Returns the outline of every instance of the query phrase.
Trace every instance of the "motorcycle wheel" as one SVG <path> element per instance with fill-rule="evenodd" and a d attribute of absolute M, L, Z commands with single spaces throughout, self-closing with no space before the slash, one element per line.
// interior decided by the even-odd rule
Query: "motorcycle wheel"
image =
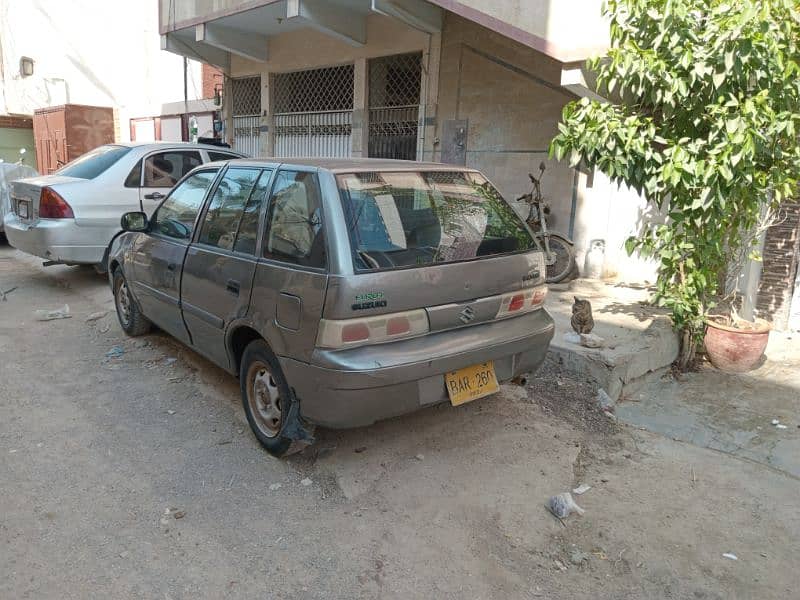
<path fill-rule="evenodd" d="M 571 245 L 566 238 L 557 234 L 549 234 L 548 239 L 548 244 L 550 251 L 549 255 L 545 251 L 546 273 L 546 283 L 559 283 L 568 277 L 574 268 L 575 264 L 575 260 Z"/>

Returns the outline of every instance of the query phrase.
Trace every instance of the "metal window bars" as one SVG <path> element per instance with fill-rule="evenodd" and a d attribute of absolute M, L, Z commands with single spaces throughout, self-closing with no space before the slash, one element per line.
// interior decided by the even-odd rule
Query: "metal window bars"
<path fill-rule="evenodd" d="M 347 65 L 279 74 L 275 75 L 273 89 L 275 155 L 281 157 L 315 156 L 322 157 L 346 157 L 351 155 L 353 101 L 354 97 L 354 66 Z"/>
<path fill-rule="evenodd" d="M 352 64 L 340 66 L 277 74 L 274 77 L 273 109 L 275 114 L 319 112 L 349 110 L 353 110 L 354 86 L 354 68 Z"/>
<path fill-rule="evenodd" d="M 261 76 L 231 79 L 232 109 L 232 116 L 258 116 L 261 112 Z"/>
<path fill-rule="evenodd" d="M 376 58 L 369 61 L 369 157 L 415 160 L 417 153 L 418 122 L 421 87 L 421 52 Z"/>
<path fill-rule="evenodd" d="M 261 76 L 231 79 L 231 92 L 233 131 L 233 145 L 236 150 L 255 157 L 260 155 L 260 136 L 261 90 Z"/>

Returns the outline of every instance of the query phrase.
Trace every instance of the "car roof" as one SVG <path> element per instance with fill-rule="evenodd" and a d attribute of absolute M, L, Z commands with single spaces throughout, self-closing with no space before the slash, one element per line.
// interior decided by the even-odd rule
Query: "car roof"
<path fill-rule="evenodd" d="M 178 141 L 174 142 L 167 141 L 137 142 L 115 142 L 107 144 L 108 145 L 135 148 L 139 148 L 156 149 L 164 147 L 177 147 L 198 148 L 218 151 L 236 154 L 243 154 L 231 148 L 209 144 L 204 144 Z"/>
<path fill-rule="evenodd" d="M 260 166 L 273 165 L 309 167 L 327 170 L 336 173 L 347 173 L 365 171 L 412 171 L 427 170 L 450 171 L 475 171 L 476 169 L 468 167 L 442 163 L 370 158 L 326 158 L 310 157 L 308 158 L 249 158 L 235 159 L 219 162 L 240 166 Z M 206 166 L 213 163 L 207 163 Z"/>

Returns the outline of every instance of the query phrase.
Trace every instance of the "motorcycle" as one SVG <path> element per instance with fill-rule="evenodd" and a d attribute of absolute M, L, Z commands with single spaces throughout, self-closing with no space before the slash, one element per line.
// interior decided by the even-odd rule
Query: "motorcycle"
<path fill-rule="evenodd" d="M 560 283 L 571 274 L 575 267 L 574 242 L 565 235 L 548 229 L 547 222 L 547 216 L 550 212 L 549 206 L 544 202 L 541 190 L 541 180 L 545 170 L 545 165 L 542 161 L 538 178 L 531 173 L 528 174 L 532 184 L 531 191 L 517 198 L 518 202 L 525 202 L 530 206 L 526 221 L 533 233 L 538 249 L 544 253 L 546 266 L 546 283 Z"/>

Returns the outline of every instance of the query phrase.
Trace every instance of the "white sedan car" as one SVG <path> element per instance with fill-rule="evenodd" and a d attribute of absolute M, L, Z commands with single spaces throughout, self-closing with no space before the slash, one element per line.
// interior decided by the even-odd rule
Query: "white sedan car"
<path fill-rule="evenodd" d="M 5 233 L 10 244 L 22 251 L 45 259 L 47 264 L 93 264 L 101 271 L 105 270 L 109 245 L 120 230 L 120 217 L 128 211 L 144 211 L 149 216 L 179 179 L 195 167 L 206 162 L 242 158 L 240 154 L 223 147 L 185 143 L 126 143 L 100 146 L 76 159 L 50 175 L 19 180 L 12 183 L 11 212 L 4 217 Z"/>

